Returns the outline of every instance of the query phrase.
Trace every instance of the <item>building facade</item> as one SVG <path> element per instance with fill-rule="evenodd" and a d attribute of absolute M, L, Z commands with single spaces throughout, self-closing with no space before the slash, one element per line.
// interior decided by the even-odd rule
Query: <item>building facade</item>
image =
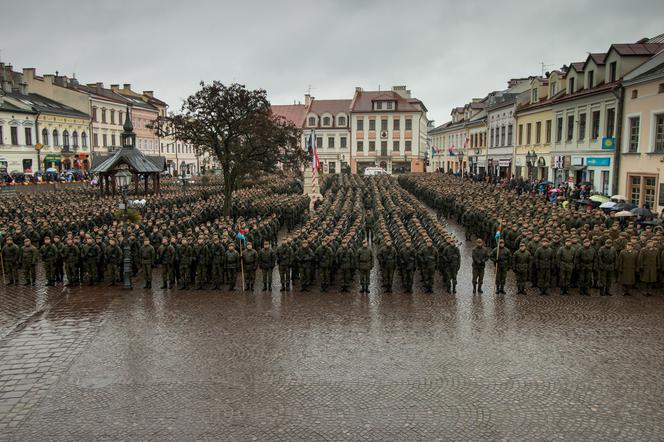
<path fill-rule="evenodd" d="M 4 171 L 8 173 L 14 172 L 33 173 L 38 162 L 37 153 L 35 149 L 35 128 L 37 112 L 22 107 L 16 106 L 7 101 L 2 93 L 0 93 L 0 171 Z"/>
<path fill-rule="evenodd" d="M 660 53 L 624 77 L 624 96 L 623 125 L 620 161 L 619 193 L 627 197 L 628 201 L 640 207 L 647 207 L 656 212 L 661 212 L 664 208 L 664 51 Z"/>
<path fill-rule="evenodd" d="M 357 87 L 350 106 L 350 131 L 351 135 L 350 164 L 353 173 L 362 173 L 368 167 L 381 167 L 390 173 L 425 172 L 424 158 L 427 153 L 428 129 L 427 109 L 419 99 L 413 98 L 405 86 L 394 86 L 390 91 L 365 91 Z"/>
<path fill-rule="evenodd" d="M 307 109 L 304 125 L 304 137 L 307 138 L 311 133 L 315 133 L 318 156 L 324 173 L 339 173 L 348 167 L 350 156 L 350 110 L 351 100 L 321 100 L 305 95 L 305 105 Z"/>
<path fill-rule="evenodd" d="M 131 89 L 131 84 L 125 84 L 121 87 L 116 84 L 112 84 L 111 90 L 126 100 L 131 108 L 131 118 L 136 136 L 136 145 L 146 156 L 160 156 L 161 144 L 159 139 L 154 130 L 149 127 L 163 112 L 156 106 L 147 102 L 146 97 L 142 94 L 135 92 Z"/>

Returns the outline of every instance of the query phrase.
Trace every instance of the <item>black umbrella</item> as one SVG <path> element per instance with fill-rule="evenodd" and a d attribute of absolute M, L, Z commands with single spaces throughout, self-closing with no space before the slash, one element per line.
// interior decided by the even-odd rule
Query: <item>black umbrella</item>
<path fill-rule="evenodd" d="M 622 211 L 626 210 L 629 211 L 635 208 L 636 207 L 634 204 L 623 202 L 616 204 L 613 208 L 609 209 L 614 212 Z"/>
<path fill-rule="evenodd" d="M 634 208 L 630 210 L 630 212 L 637 216 L 644 217 L 651 217 L 652 213 L 649 209 L 645 208 Z"/>
<path fill-rule="evenodd" d="M 660 226 L 662 226 L 662 221 L 660 220 L 650 220 L 652 221 L 647 221 L 640 223 L 643 225 Z"/>

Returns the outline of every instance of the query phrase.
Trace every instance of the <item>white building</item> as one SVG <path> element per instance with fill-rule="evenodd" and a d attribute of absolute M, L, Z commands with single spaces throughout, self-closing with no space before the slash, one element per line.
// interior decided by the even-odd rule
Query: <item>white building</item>
<path fill-rule="evenodd" d="M 305 105 L 307 109 L 304 132 L 305 139 L 313 130 L 315 133 L 318 156 L 324 173 L 339 173 L 348 166 L 350 158 L 350 110 L 351 100 L 338 99 L 328 100 L 321 100 L 305 95 Z"/>
<path fill-rule="evenodd" d="M 35 121 L 37 113 L 29 109 L 24 109 L 7 102 L 0 91 L 0 169 L 3 169 L 10 173 L 14 171 L 28 173 L 36 171 L 37 161 L 37 152 L 34 147 L 35 139 Z"/>

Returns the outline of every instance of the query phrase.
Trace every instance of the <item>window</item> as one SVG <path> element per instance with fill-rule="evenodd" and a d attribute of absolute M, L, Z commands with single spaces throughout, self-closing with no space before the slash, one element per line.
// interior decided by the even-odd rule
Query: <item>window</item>
<path fill-rule="evenodd" d="M 96 107 L 92 107 L 92 120 L 93 122 L 97 122 L 97 109 Z"/>
<path fill-rule="evenodd" d="M 583 140 L 585 139 L 586 129 L 586 113 L 582 113 L 579 117 L 579 129 L 578 138 L 579 140 Z"/>
<path fill-rule="evenodd" d="M 412 119 L 406 119 L 405 122 L 405 130 L 407 131 L 411 131 L 412 129 Z"/>
<path fill-rule="evenodd" d="M 376 129 L 376 121 L 374 119 L 370 119 L 369 122 L 369 131 L 375 131 Z"/>
<path fill-rule="evenodd" d="M 118 122 L 119 125 L 123 125 L 123 112 L 119 111 L 118 114 L 119 115 Z"/>
<path fill-rule="evenodd" d="M 537 88 L 533 88 L 531 92 L 531 101 L 532 103 L 536 103 L 538 100 L 538 90 Z"/>
<path fill-rule="evenodd" d="M 631 99 L 635 99 L 638 98 L 638 91 L 639 90 L 635 89 L 631 91 Z"/>
<path fill-rule="evenodd" d="M 393 142 L 393 151 L 399 151 L 400 149 L 400 141 L 396 140 L 394 141 Z"/>
<path fill-rule="evenodd" d="M 359 131 L 363 131 L 364 121 L 363 119 L 358 118 L 356 121 L 357 130 Z"/>
<path fill-rule="evenodd" d="M 658 86 L 658 93 L 660 94 L 664 93 L 664 83 L 660 83 Z"/>
<path fill-rule="evenodd" d="M 386 101 L 386 107 L 388 110 L 392 110 L 393 108 L 393 103 L 392 101 L 388 101 L 387 103 Z"/>
<path fill-rule="evenodd" d="M 329 162 L 329 173 L 336 173 L 336 163 L 334 162 Z"/>
<path fill-rule="evenodd" d="M 629 138 L 628 153 L 637 153 L 638 151 L 639 140 L 640 124 L 640 117 L 629 117 Z"/>
<path fill-rule="evenodd" d="M 49 135 L 47 130 L 45 127 L 42 131 L 42 144 L 47 145 L 49 144 L 48 135 Z"/>
<path fill-rule="evenodd" d="M 393 121 L 393 130 L 395 131 L 399 131 L 400 129 L 400 119 L 396 118 Z"/>
<path fill-rule="evenodd" d="M 387 141 L 381 141 L 381 155 L 387 155 Z"/>
<path fill-rule="evenodd" d="M 327 116 L 323 118 L 323 125 L 326 126 L 330 126 L 331 124 L 331 118 Z"/>
<path fill-rule="evenodd" d="M 656 177 L 644 177 L 644 197 L 642 203 L 643 207 L 654 208 L 655 206 L 656 181 Z"/>
<path fill-rule="evenodd" d="M 523 124 L 519 124 L 518 129 L 518 145 L 522 145 L 523 143 Z"/>
<path fill-rule="evenodd" d="M 593 111 L 592 114 L 592 119 L 591 136 L 592 140 L 596 140 L 599 136 L 600 115 L 600 111 Z"/>
<path fill-rule="evenodd" d="M 116 136 L 117 135 L 113 134 L 111 136 L 111 146 L 116 146 Z M 163 152 L 163 149 L 162 150 Z"/>
<path fill-rule="evenodd" d="M 102 143 L 103 147 L 107 147 L 107 134 L 102 134 Z"/>
<path fill-rule="evenodd" d="M 323 148 L 323 138 L 321 137 L 317 137 L 316 140 L 316 146 L 320 148 Z"/>
<path fill-rule="evenodd" d="M 357 151 L 363 151 L 363 141 L 357 141 Z"/>
<path fill-rule="evenodd" d="M 560 143 L 562 141 L 563 131 L 563 118 L 558 116 L 557 121 L 557 125 L 556 142 Z"/>
<path fill-rule="evenodd" d="M 381 131 L 386 131 L 388 128 L 388 120 L 386 119 L 381 119 Z"/>
<path fill-rule="evenodd" d="M 83 148 L 87 148 L 87 134 L 84 132 L 82 132 L 81 137 L 82 146 Z"/>
<path fill-rule="evenodd" d="M 335 146 L 335 138 L 333 137 L 328 137 L 328 148 L 334 148 Z"/>
<path fill-rule="evenodd" d="M 569 81 L 569 93 L 571 94 L 575 92 L 574 85 L 575 87 L 575 78 L 570 78 Z"/>
<path fill-rule="evenodd" d="M 19 144 L 18 137 L 18 127 L 11 126 L 13 127 L 10 128 L 11 144 L 13 145 L 17 145 Z"/>
<path fill-rule="evenodd" d="M 508 127 L 508 138 L 507 143 L 508 145 L 512 145 L 513 133 L 513 128 L 512 124 L 509 124 Z"/>
<path fill-rule="evenodd" d="M 412 141 L 410 140 L 406 140 L 405 143 L 405 151 L 411 151 L 412 149 Z"/>
<path fill-rule="evenodd" d="M 592 70 L 588 72 L 588 80 L 587 89 L 591 89 L 593 87 L 594 83 L 594 70 L 593 72 Z"/>
<path fill-rule="evenodd" d="M 609 171 L 602 171 L 601 174 L 601 186 L 602 192 L 605 196 L 609 194 Z"/>
<path fill-rule="evenodd" d="M 311 127 L 315 126 L 316 124 L 316 118 L 314 117 L 309 117 L 308 120 L 308 126 Z"/>
<path fill-rule="evenodd" d="M 589 170 L 588 173 L 588 181 L 594 186 L 595 171 L 593 170 Z"/>
<path fill-rule="evenodd" d="M 555 82 L 553 82 L 551 86 L 551 90 L 550 97 L 552 97 L 556 95 L 557 91 L 557 83 Z"/>
<path fill-rule="evenodd" d="M 340 148 L 346 148 L 347 146 L 347 138 L 345 136 L 341 136 L 343 137 L 340 137 Z"/>
<path fill-rule="evenodd" d="M 606 135 L 609 138 L 614 136 L 615 116 L 615 108 L 611 108 L 607 110 Z"/>
<path fill-rule="evenodd" d="M 535 140 L 536 144 L 540 144 L 541 142 L 541 121 L 537 121 L 539 122 L 536 122 L 535 136 Z"/>
<path fill-rule="evenodd" d="M 383 106 L 381 105 L 384 104 L 380 101 L 376 102 L 376 109 L 381 110 Z"/>
<path fill-rule="evenodd" d="M 573 139 L 574 123 L 574 116 L 570 114 L 567 118 L 567 141 L 571 141 Z"/>
<path fill-rule="evenodd" d="M 545 141 L 547 144 L 551 142 L 551 136 L 552 122 L 551 120 L 547 120 L 546 123 L 546 130 Z"/>
<path fill-rule="evenodd" d="M 72 144 L 74 148 L 78 148 L 79 147 L 78 138 L 78 134 L 75 130 L 72 134 Z"/>
<path fill-rule="evenodd" d="M 4 143 L 3 131 L 3 127 L 4 126 L 0 125 L 0 145 L 3 145 Z"/>
<path fill-rule="evenodd" d="M 491 128 L 490 133 L 490 141 L 492 148 L 494 145 L 494 128 Z"/>
<path fill-rule="evenodd" d="M 110 124 L 115 124 L 115 110 L 110 110 Z"/>
<path fill-rule="evenodd" d="M 107 122 L 106 119 L 106 109 L 102 109 L 101 112 L 102 123 L 106 123 Z"/>
<path fill-rule="evenodd" d="M 339 116 L 337 120 L 338 122 L 338 126 L 342 126 L 340 127 L 346 126 L 346 120 L 345 116 Z M 335 163 L 330 163 L 333 164 Z"/>
<path fill-rule="evenodd" d="M 529 145 L 531 144 L 531 123 L 527 123 L 526 128 L 526 144 Z"/>
<path fill-rule="evenodd" d="M 375 141 L 369 141 L 369 150 L 370 152 L 374 152 L 375 150 Z"/>
<path fill-rule="evenodd" d="M 655 118 L 655 153 L 664 153 L 664 114 L 658 114 Z"/>
<path fill-rule="evenodd" d="M 613 61 L 615 62 L 610 63 L 609 69 L 610 68 L 609 82 L 613 82 L 616 81 L 617 77 L 617 62 Z"/>
<path fill-rule="evenodd" d="M 24 133 L 25 131 L 25 145 L 30 146 L 32 145 L 32 135 L 31 128 L 27 127 L 29 128 L 25 128 Z"/>
<path fill-rule="evenodd" d="M 69 133 L 66 129 L 64 132 L 63 130 L 63 146 L 66 150 L 67 149 L 70 147 L 69 138 Z"/>
<path fill-rule="evenodd" d="M 52 135 L 53 142 L 53 146 L 57 147 L 60 146 L 58 130 L 53 130 Z"/>
<path fill-rule="evenodd" d="M 98 139 L 98 135 L 99 134 L 95 133 L 93 135 L 93 145 L 94 147 L 98 147 L 99 146 Z"/>

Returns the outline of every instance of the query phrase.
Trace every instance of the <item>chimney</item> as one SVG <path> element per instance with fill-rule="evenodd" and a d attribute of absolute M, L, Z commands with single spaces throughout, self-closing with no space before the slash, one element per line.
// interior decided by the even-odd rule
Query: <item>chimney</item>
<path fill-rule="evenodd" d="M 357 92 L 361 92 L 364 90 L 360 87 L 355 87 L 355 91 Z"/>
<path fill-rule="evenodd" d="M 7 80 L 3 80 L 2 83 L 2 90 L 6 93 L 12 93 L 12 84 L 11 82 Z"/>
<path fill-rule="evenodd" d="M 313 97 L 311 97 L 311 95 L 307 93 L 304 97 L 305 100 L 304 103 L 307 108 L 311 103 Z"/>
<path fill-rule="evenodd" d="M 123 90 L 130 91 L 131 89 L 131 84 L 123 84 Z"/>
<path fill-rule="evenodd" d="M 399 86 L 394 86 L 392 87 L 392 91 L 397 93 L 401 96 L 405 98 L 411 98 L 410 93 L 410 92 L 405 85 L 401 85 Z"/>
<path fill-rule="evenodd" d="M 97 82 L 96 84 L 96 88 L 99 89 L 103 89 L 104 85 L 103 86 L 103 82 Z"/>
<path fill-rule="evenodd" d="M 28 87 L 27 83 L 23 82 L 22 81 L 19 85 L 19 93 L 22 95 L 26 95 L 28 94 L 27 85 Z"/>
<path fill-rule="evenodd" d="M 146 97 L 154 98 L 154 91 L 150 91 L 151 90 L 147 91 L 143 91 L 143 95 L 148 96 Z"/>
<path fill-rule="evenodd" d="M 43 77 L 45 82 L 49 84 L 53 84 L 54 80 L 54 75 L 52 74 L 45 74 Z"/>
<path fill-rule="evenodd" d="M 30 81 L 31 80 L 35 77 L 36 71 L 36 69 L 34 68 L 23 68 L 23 75 L 26 81 Z"/>
<path fill-rule="evenodd" d="M 119 90 L 120 89 L 118 84 L 111 84 L 110 87 L 113 92 L 118 92 Z"/>

